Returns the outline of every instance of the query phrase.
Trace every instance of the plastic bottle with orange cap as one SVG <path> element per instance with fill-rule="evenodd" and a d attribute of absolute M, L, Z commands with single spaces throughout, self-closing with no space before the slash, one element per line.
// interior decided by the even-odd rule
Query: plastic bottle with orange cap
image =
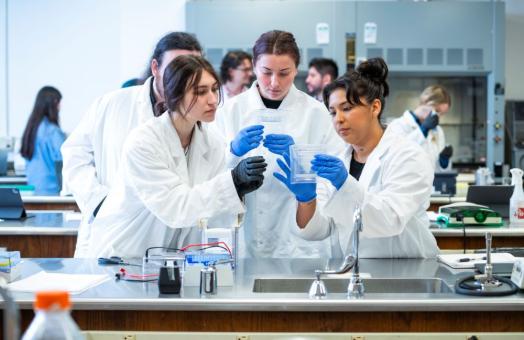
<path fill-rule="evenodd" d="M 86 339 L 72 318 L 70 314 L 71 301 L 68 292 L 64 291 L 44 291 L 37 292 L 34 305 L 35 312 L 35 316 L 21 340 L 50 339 L 54 339 L 58 340 L 65 339 L 69 339 L 73 340 L 80 339 Z"/>

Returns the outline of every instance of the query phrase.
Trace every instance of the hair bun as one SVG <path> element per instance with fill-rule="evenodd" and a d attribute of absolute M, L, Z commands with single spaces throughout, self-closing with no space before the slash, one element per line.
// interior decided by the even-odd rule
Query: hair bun
<path fill-rule="evenodd" d="M 386 62 L 381 58 L 372 58 L 365 61 L 361 62 L 357 68 L 357 72 L 359 72 L 362 76 L 375 81 L 381 82 L 385 82 L 388 74 L 388 68 Z"/>
<path fill-rule="evenodd" d="M 360 63 L 356 71 L 362 76 L 360 77 L 366 78 L 374 82 L 379 83 L 383 86 L 384 90 L 384 96 L 387 96 L 389 93 L 389 87 L 386 81 L 388 74 L 388 66 L 382 58 L 378 57 L 369 59 Z"/>

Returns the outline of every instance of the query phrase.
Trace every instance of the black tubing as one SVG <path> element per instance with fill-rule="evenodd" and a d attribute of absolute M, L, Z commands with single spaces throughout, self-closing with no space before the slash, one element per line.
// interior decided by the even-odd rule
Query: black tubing
<path fill-rule="evenodd" d="M 493 291 L 484 291 L 479 288 L 470 285 L 465 281 L 475 281 L 475 276 L 469 276 L 464 278 L 457 280 L 454 287 L 457 294 L 477 296 L 505 296 L 514 294 L 518 292 L 519 290 L 518 286 L 513 283 L 510 279 L 498 276 L 493 276 L 493 278 L 508 285 L 510 288 L 509 290 Z"/>

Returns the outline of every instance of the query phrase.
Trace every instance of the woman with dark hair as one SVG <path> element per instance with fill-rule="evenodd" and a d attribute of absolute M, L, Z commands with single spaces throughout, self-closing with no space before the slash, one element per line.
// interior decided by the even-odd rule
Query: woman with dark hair
<path fill-rule="evenodd" d="M 39 89 L 32 112 L 28 120 L 22 139 L 21 155 L 26 159 L 26 173 L 28 184 L 34 186 L 36 195 L 55 195 L 60 193 L 60 184 L 57 178 L 57 174 L 55 162 L 62 161 L 62 156 L 60 152 L 60 148 L 65 139 L 65 135 L 60 128 L 59 121 L 59 117 L 60 103 L 62 98 L 61 94 L 56 88 L 49 86 Z"/>
<path fill-rule="evenodd" d="M 357 69 L 329 84 L 324 90 L 324 102 L 330 111 L 335 129 L 346 145 L 345 151 L 339 157 L 317 154 L 312 162 L 312 168 L 323 181 L 319 181 L 318 198 L 316 184 L 294 184 L 290 182 L 287 155 L 278 162 L 285 175 L 278 173 L 273 174 L 297 197 L 296 219 L 299 235 L 308 240 L 319 240 L 331 238 L 332 256 L 339 258 L 354 251 L 350 239 L 353 229 L 353 215 L 357 206 L 361 209 L 363 228 L 360 239 L 359 257 L 372 258 L 435 257 L 438 252 L 436 241 L 429 229 L 429 221 L 426 213 L 432 188 L 433 170 L 426 154 L 421 147 L 399 135 L 389 128 L 385 128 L 381 122 L 381 116 L 389 90 L 386 80 L 388 72 L 387 66 L 381 57 L 362 62 Z"/>
<path fill-rule="evenodd" d="M 331 126 L 328 112 L 323 105 L 294 86 L 293 82 L 297 74 L 300 61 L 300 54 L 294 36 L 288 32 L 274 30 L 262 34 L 255 43 L 253 49 L 254 72 L 257 78 L 250 89 L 231 99 L 217 114 L 216 128 L 229 144 L 226 151 L 231 167 L 249 155 L 255 154 L 262 155 L 267 159 L 270 170 L 275 170 L 277 156 L 288 152 L 291 144 L 321 144 L 339 149 L 341 144 Z M 295 226 L 295 203 L 291 194 L 274 178 L 270 176 L 256 193 L 246 196 L 247 212 L 245 218 L 245 228 L 241 228 L 242 245 L 246 246 L 238 252 L 245 257 L 280 257 L 284 258 L 303 257 L 326 257 L 330 245 L 326 242 L 306 242 L 293 233 Z M 260 122 L 262 116 L 275 123 L 266 124 L 266 131 Z M 276 130 L 270 131 L 269 125 L 277 126 Z"/>
<path fill-rule="evenodd" d="M 204 123 L 213 122 L 220 95 L 220 82 L 211 65 L 202 57 L 187 55 L 177 57 L 167 65 L 164 75 L 165 112 L 133 130 L 124 145 L 118 179 L 108 195 L 92 225 L 87 256 L 92 258 L 109 256 L 142 257 L 148 247 L 164 247 L 181 248 L 189 243 L 201 243 L 201 220 L 235 216 L 245 211 L 242 201 L 243 196 L 261 186 L 266 165 L 262 157 L 250 157 L 241 162 L 231 171 L 225 171 L 223 147 L 218 138 L 208 131 Z"/>
<path fill-rule="evenodd" d="M 229 51 L 222 60 L 220 71 L 220 75 L 222 82 L 222 91 L 224 102 L 247 90 L 247 86 L 251 83 L 253 74 L 252 57 L 247 53 L 241 50 L 236 50 L 234 51 Z"/>

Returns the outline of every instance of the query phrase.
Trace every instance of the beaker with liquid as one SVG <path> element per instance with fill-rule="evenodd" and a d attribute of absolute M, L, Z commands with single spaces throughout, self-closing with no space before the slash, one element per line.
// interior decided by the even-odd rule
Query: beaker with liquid
<path fill-rule="evenodd" d="M 325 153 L 325 146 L 316 144 L 295 144 L 290 147 L 291 179 L 291 183 L 312 183 L 316 182 L 316 173 L 311 168 L 311 162 L 316 154 Z"/>

